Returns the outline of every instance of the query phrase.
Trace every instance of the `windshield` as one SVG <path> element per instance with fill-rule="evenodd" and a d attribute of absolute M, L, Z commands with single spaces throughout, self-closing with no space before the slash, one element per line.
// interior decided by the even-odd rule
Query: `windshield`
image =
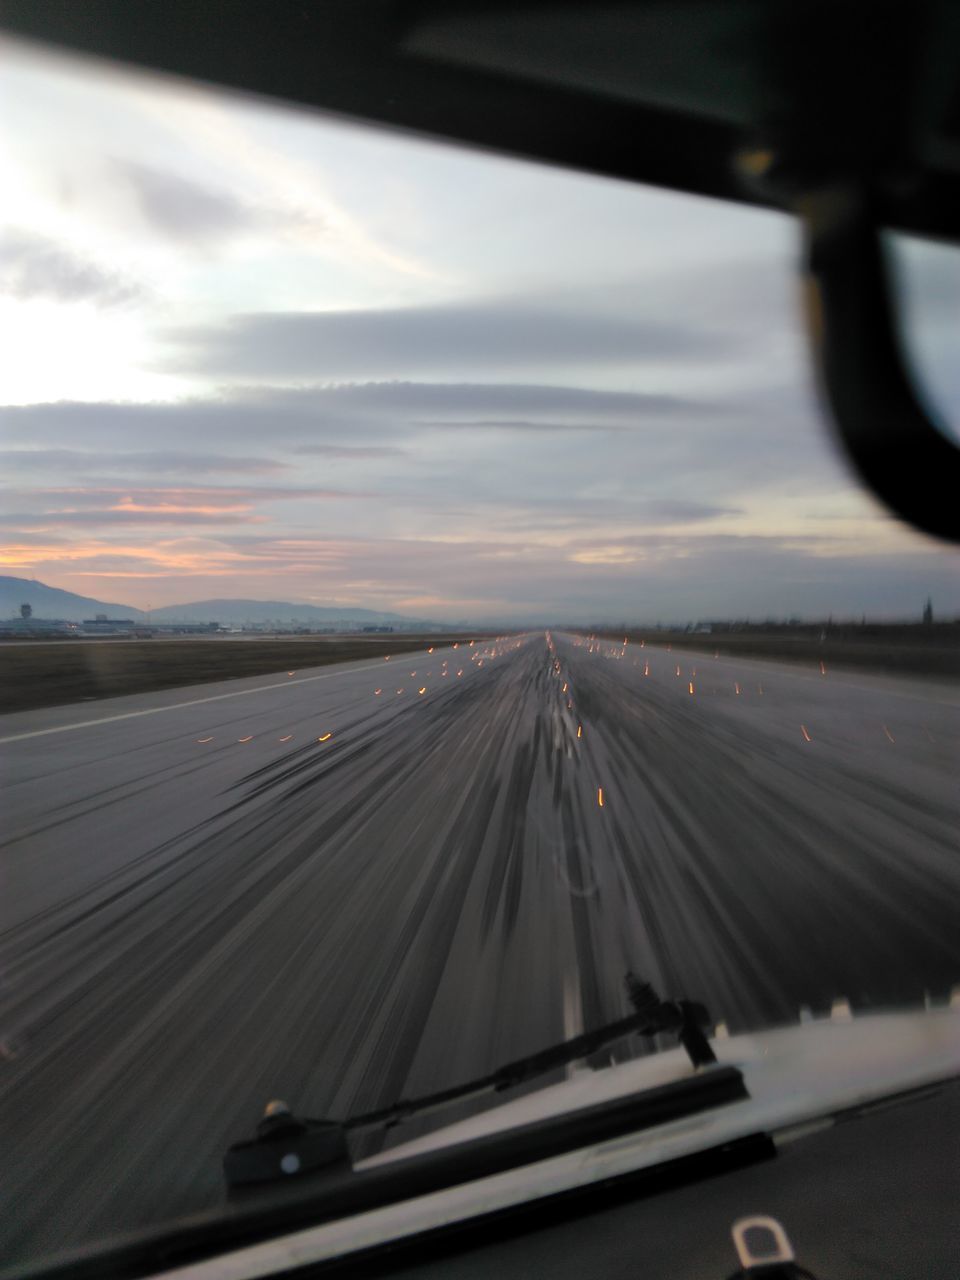
<path fill-rule="evenodd" d="M 960 972 L 956 691 L 960 601 L 955 554 L 902 527 L 862 493 L 834 451 L 816 403 L 795 305 L 796 230 L 785 217 L 486 156 L 6 44 L 3 55 L 3 494 L 0 1127 L 5 1140 L 7 1260 L 29 1258 L 222 1203 L 221 1156 L 277 1097 L 305 1116 L 341 1119 L 456 1086 L 628 1015 L 627 972 L 669 999 L 700 1001 L 730 1034 L 824 1014 L 944 1000 Z M 633 1036 L 588 1061 L 595 1068 L 659 1047 Z"/>

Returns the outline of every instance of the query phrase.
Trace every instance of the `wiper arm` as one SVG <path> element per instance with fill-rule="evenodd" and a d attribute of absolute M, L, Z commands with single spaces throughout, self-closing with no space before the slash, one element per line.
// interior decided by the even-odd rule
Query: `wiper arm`
<path fill-rule="evenodd" d="M 415 1114 L 421 1114 L 479 1094 L 504 1090 L 590 1056 L 599 1050 L 631 1034 L 651 1037 L 661 1033 L 675 1031 L 695 1068 L 717 1062 L 703 1028 L 711 1024 L 706 1008 L 697 1002 L 661 1000 L 651 985 L 628 973 L 624 980 L 634 1013 L 622 1019 L 518 1059 L 472 1081 L 413 1099 L 402 1099 L 387 1107 L 348 1118 L 340 1124 L 343 1130 L 351 1130 L 376 1126 L 390 1127 Z"/>
<path fill-rule="evenodd" d="M 686 1001 L 662 1001 L 650 985 L 627 973 L 625 982 L 634 1013 L 620 1020 L 509 1063 L 473 1081 L 348 1118 L 341 1122 L 295 1118 L 283 1103 L 271 1102 L 258 1126 L 256 1139 L 231 1145 L 223 1160 L 227 1183 L 232 1187 L 273 1180 L 286 1175 L 334 1167 L 351 1168 L 346 1133 L 357 1129 L 394 1126 L 413 1114 L 422 1114 L 465 1098 L 506 1089 L 584 1058 L 633 1033 L 649 1037 L 668 1031 L 675 1031 L 696 1068 L 717 1062 L 703 1029 L 710 1021 L 704 1005 Z M 670 1114 L 735 1100 L 746 1095 L 739 1072 L 727 1070 L 732 1079 L 717 1080 L 715 1089 L 697 1089 L 693 1098 L 671 1097 L 666 1104 Z M 651 1123 L 665 1115 L 659 1096 L 663 1089 L 653 1089 L 644 1123 Z M 637 1103 L 623 1104 L 633 1111 Z"/>

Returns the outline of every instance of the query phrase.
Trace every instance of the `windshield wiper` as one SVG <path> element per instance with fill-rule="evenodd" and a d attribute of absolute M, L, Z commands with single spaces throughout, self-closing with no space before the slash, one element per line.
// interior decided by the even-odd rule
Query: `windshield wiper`
<path fill-rule="evenodd" d="M 348 1118 L 340 1124 L 346 1131 L 377 1126 L 390 1127 L 415 1114 L 421 1114 L 469 1097 L 493 1091 L 502 1091 L 590 1056 L 605 1047 L 632 1034 L 651 1037 L 668 1032 L 676 1032 L 693 1065 L 698 1068 L 717 1061 L 703 1028 L 711 1023 L 706 1008 L 698 1002 L 661 1000 L 651 985 L 628 972 L 624 980 L 634 1013 L 619 1020 L 518 1059 L 472 1081 L 409 1100 L 402 1099 L 384 1108 Z"/>
<path fill-rule="evenodd" d="M 401 1099 L 389 1106 L 338 1121 L 295 1118 L 283 1102 L 269 1103 L 254 1140 L 232 1145 L 223 1159 L 227 1185 L 234 1187 L 269 1181 L 332 1166 L 349 1168 L 348 1132 L 376 1127 L 389 1128 L 408 1119 L 484 1093 L 502 1091 L 590 1056 L 633 1033 L 648 1037 L 675 1031 L 695 1068 L 717 1062 L 704 1030 L 711 1022 L 703 1004 L 684 1000 L 663 1001 L 649 984 L 628 973 L 624 981 L 634 1012 L 627 1017 L 526 1056 L 471 1081 L 416 1098 Z M 729 1069 L 730 1081 L 721 1090 L 688 1089 L 674 1100 L 685 1113 L 747 1096 L 739 1072 Z M 659 1090 L 652 1090 L 647 1124 L 658 1123 L 663 1117 Z M 634 1127 L 644 1127 L 642 1115 Z"/>

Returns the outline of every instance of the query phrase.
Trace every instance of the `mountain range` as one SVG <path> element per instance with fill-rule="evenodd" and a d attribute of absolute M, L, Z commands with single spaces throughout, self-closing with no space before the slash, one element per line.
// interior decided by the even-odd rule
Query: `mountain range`
<path fill-rule="evenodd" d="M 284 626 L 296 624 L 320 626 L 343 624 L 372 625 L 390 625 L 405 629 L 433 627 L 438 623 L 394 613 L 347 606 L 317 606 L 286 601 L 270 601 L 239 599 L 214 599 L 167 606 L 147 612 L 126 605 L 107 602 L 49 586 L 40 581 L 0 575 L 0 618 L 17 617 L 21 604 L 29 604 L 38 619 L 57 619 L 80 622 L 104 613 L 107 618 L 159 623 L 215 621 L 225 626 L 274 624 Z"/>

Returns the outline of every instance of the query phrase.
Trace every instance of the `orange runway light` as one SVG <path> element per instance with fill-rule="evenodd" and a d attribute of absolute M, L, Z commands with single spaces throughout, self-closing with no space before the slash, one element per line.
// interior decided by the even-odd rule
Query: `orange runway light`
<path fill-rule="evenodd" d="M 278 741 L 282 743 L 291 740 L 293 736 L 292 734 L 279 738 Z"/>
<path fill-rule="evenodd" d="M 432 647 L 428 648 L 428 654 L 432 654 L 434 651 L 434 649 L 435 648 Z"/>
<path fill-rule="evenodd" d="M 326 742 L 332 737 L 332 733 L 329 732 L 321 736 L 316 740 L 320 743 Z"/>
<path fill-rule="evenodd" d="M 645 677 L 649 676 L 649 663 L 645 663 L 644 671 L 643 673 Z"/>
<path fill-rule="evenodd" d="M 735 694 L 740 696 L 741 691 L 741 687 L 739 683 L 735 682 Z"/>
<path fill-rule="evenodd" d="M 286 674 L 290 677 L 295 676 L 297 672 L 293 671 L 288 671 Z"/>
<path fill-rule="evenodd" d="M 382 694 L 382 690 L 383 689 L 379 688 L 375 690 L 375 696 Z"/>
<path fill-rule="evenodd" d="M 690 695 L 694 695 L 694 686 L 692 680 L 688 685 L 688 690 Z"/>
<path fill-rule="evenodd" d="M 677 665 L 676 670 L 676 677 L 680 677 L 681 673 L 681 669 L 679 665 Z"/>
<path fill-rule="evenodd" d="M 821 660 L 819 664 L 820 674 L 825 676 L 826 671 L 824 662 Z"/>
<path fill-rule="evenodd" d="M 197 740 L 198 743 L 203 744 L 213 741 L 213 736 L 202 738 Z"/>
<path fill-rule="evenodd" d="M 577 733 L 577 737 L 579 740 L 582 736 L 582 725 L 578 725 Z"/>
<path fill-rule="evenodd" d="M 598 806 L 602 809 L 604 806 L 603 788 L 599 786 L 597 796 L 598 802 Z"/>
<path fill-rule="evenodd" d="M 893 743 L 895 742 L 895 738 L 889 730 L 886 725 L 882 725 L 884 733 L 890 742 Z"/>
<path fill-rule="evenodd" d="M 422 695 L 426 692 L 426 686 L 419 688 L 419 694 Z"/>
<path fill-rule="evenodd" d="M 806 742 L 811 742 L 812 740 L 805 726 L 801 724 L 801 730 L 804 738 Z"/>
<path fill-rule="evenodd" d="M 238 743 L 246 743 L 252 740 L 253 735 L 249 735 L 238 740 Z"/>

